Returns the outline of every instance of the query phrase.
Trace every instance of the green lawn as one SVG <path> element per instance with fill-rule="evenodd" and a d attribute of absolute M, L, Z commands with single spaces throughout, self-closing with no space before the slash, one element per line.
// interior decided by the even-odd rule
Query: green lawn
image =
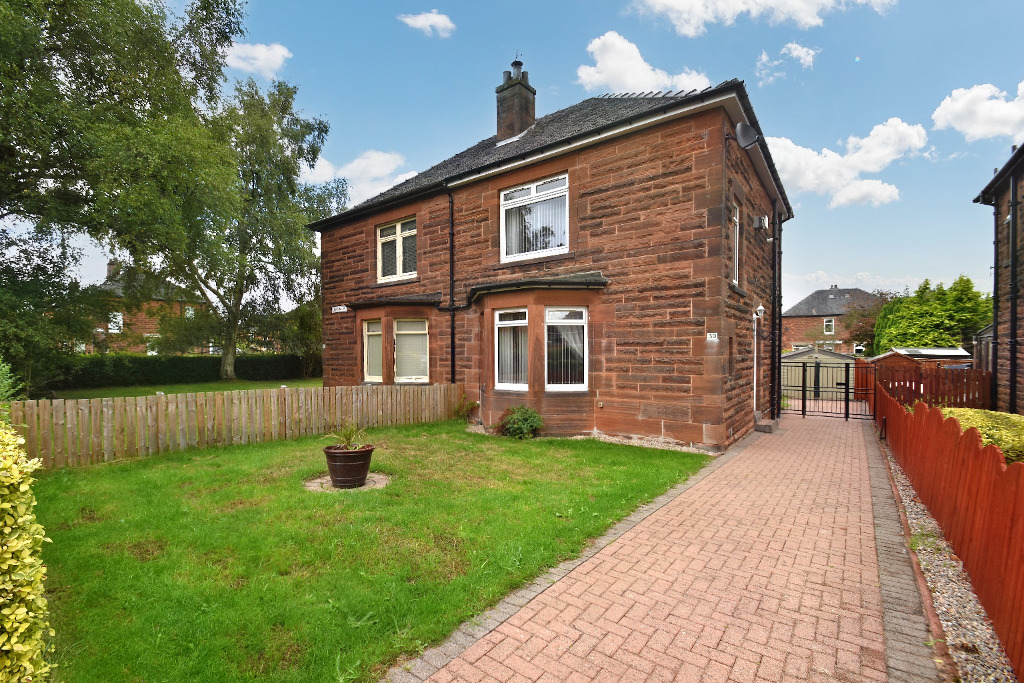
<path fill-rule="evenodd" d="M 37 515 L 53 542 L 44 548 L 55 640 L 56 681 L 374 681 L 395 661 L 443 640 L 459 625 L 547 568 L 579 554 L 590 538 L 703 466 L 704 456 L 579 440 L 555 439 L 520 442 L 467 433 L 460 422 L 371 430 L 369 439 L 377 445 L 371 470 L 387 473 L 393 480 L 385 489 L 311 493 L 302 488 L 303 480 L 326 472 L 320 439 L 194 451 L 84 469 L 41 473 L 36 484 Z"/>
<path fill-rule="evenodd" d="M 203 383 L 129 386 L 61 390 L 56 392 L 57 398 L 68 399 L 122 397 L 153 395 L 160 391 L 166 394 L 228 391 L 279 388 L 282 384 L 291 387 L 322 387 L 322 377 L 308 379 L 277 380 L 267 381 L 225 380 Z"/>

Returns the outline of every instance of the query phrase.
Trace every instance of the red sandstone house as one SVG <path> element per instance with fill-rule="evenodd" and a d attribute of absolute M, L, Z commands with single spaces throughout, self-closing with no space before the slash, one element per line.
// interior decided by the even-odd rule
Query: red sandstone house
<path fill-rule="evenodd" d="M 1024 335 L 1024 302 L 1020 295 L 1020 281 L 1024 274 L 1024 240 L 1021 236 L 1021 196 L 1024 191 L 1024 148 L 1014 147 L 1011 157 L 976 198 L 974 202 L 994 207 L 994 257 L 993 294 L 994 322 L 991 334 L 991 367 L 986 368 L 993 372 L 993 404 L 996 410 L 1024 415 L 1024 352 L 1021 348 L 1021 339 Z"/>
<path fill-rule="evenodd" d="M 138 308 L 115 311 L 107 322 L 99 325 L 94 331 L 94 343 L 83 348 L 83 352 L 95 352 L 99 346 L 105 346 L 108 350 L 155 354 L 155 350 L 150 342 L 158 337 L 159 315 L 169 311 L 175 314 L 189 317 L 205 305 L 198 297 L 189 295 L 183 290 L 168 284 L 160 287 L 151 300 L 142 303 Z M 107 266 L 107 279 L 97 287 L 117 301 L 123 300 L 124 292 L 121 277 L 121 265 L 115 260 L 110 260 Z M 209 349 L 195 349 L 195 353 L 206 353 Z"/>
<path fill-rule="evenodd" d="M 799 350 L 806 348 L 815 348 L 850 354 L 864 352 L 863 340 L 852 339 L 843 322 L 844 315 L 857 308 L 868 308 L 880 301 L 877 296 L 858 288 L 841 289 L 835 284 L 828 289 L 815 291 L 782 314 L 782 337 L 784 349 Z"/>
<path fill-rule="evenodd" d="M 517 61 L 497 91 L 497 134 L 372 199 L 310 227 L 321 232 L 325 385 L 462 383 L 469 399 L 479 401 L 481 423 L 493 425 L 507 407 L 525 404 L 540 411 L 549 434 L 601 433 L 651 436 L 721 449 L 755 427 L 755 411 L 777 415 L 780 227 L 793 214 L 741 81 L 732 80 L 700 92 L 615 95 L 593 98 L 535 120 L 534 91 Z"/>

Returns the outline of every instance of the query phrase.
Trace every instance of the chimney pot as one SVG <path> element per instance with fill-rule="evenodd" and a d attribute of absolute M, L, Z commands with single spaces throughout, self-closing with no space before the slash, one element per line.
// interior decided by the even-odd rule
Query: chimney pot
<path fill-rule="evenodd" d="M 512 80 L 512 72 L 510 71 L 504 71 L 503 74 L 503 85 L 508 83 L 508 82 Z"/>
<path fill-rule="evenodd" d="M 107 265 L 107 278 L 108 280 L 116 278 L 120 273 L 120 263 L 115 259 L 109 259 Z"/>
<path fill-rule="evenodd" d="M 515 60 L 511 65 L 513 68 L 513 77 L 518 80 L 521 76 L 523 63 L 519 60 Z"/>

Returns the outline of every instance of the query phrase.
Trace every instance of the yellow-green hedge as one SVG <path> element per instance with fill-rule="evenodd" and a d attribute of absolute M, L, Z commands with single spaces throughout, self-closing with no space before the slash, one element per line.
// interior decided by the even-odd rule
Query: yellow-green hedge
<path fill-rule="evenodd" d="M 42 563 L 41 550 L 44 541 L 48 541 L 33 512 L 36 501 L 31 486 L 34 480 L 30 474 L 40 466 L 39 460 L 28 460 L 21 446 L 24 442 L 8 425 L 0 423 L 0 681 L 44 681 L 52 667 L 45 662 L 46 639 L 53 634 L 48 622 L 47 600 L 44 596 L 45 567 Z"/>
<path fill-rule="evenodd" d="M 963 430 L 974 427 L 980 432 L 984 445 L 996 445 L 1000 447 L 1007 462 L 1024 462 L 1024 416 L 1007 413 L 965 408 L 942 408 L 944 416 L 957 418 Z"/>

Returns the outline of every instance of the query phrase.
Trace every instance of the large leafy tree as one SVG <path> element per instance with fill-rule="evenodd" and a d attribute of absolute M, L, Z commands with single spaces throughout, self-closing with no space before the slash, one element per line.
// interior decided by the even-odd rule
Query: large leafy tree
<path fill-rule="evenodd" d="M 179 213 L 195 213 L 198 202 L 216 207 L 231 160 L 211 139 L 203 119 L 217 101 L 223 76 L 223 52 L 241 32 L 242 0 L 191 0 L 179 17 L 169 17 L 161 3 L 139 0 L 0 0 L 0 150 L 0 217 L 34 225 L 61 225 L 99 237 L 131 243 L 147 233 L 181 221 Z"/>
<path fill-rule="evenodd" d="M 912 295 L 894 299 L 885 304 L 878 313 L 875 329 L 875 354 L 882 353 L 893 347 L 946 347 L 959 345 L 971 349 L 973 335 L 992 320 L 992 309 L 991 298 L 978 292 L 969 278 L 960 275 L 947 290 L 941 283 L 933 287 L 929 280 L 925 280 Z"/>
<path fill-rule="evenodd" d="M 279 312 L 283 295 L 302 302 L 312 297 L 317 268 L 314 236 L 304 225 L 344 206 L 347 197 L 343 180 L 320 186 L 308 186 L 299 181 L 303 166 L 314 166 L 329 128 L 324 120 L 302 117 L 293 106 L 297 88 L 284 82 L 275 82 L 263 93 L 254 81 L 237 84 L 234 95 L 210 124 L 214 135 L 229 142 L 238 172 L 233 187 L 234 196 L 216 211 L 198 215 L 156 238 L 155 245 L 146 245 L 134 256 L 156 255 L 147 261 L 151 268 L 173 282 L 202 295 L 207 307 L 192 323 L 165 320 L 163 349 L 185 349 L 207 333 L 222 350 L 221 378 L 234 378 L 235 351 L 249 330 L 259 330 L 267 317 Z"/>

